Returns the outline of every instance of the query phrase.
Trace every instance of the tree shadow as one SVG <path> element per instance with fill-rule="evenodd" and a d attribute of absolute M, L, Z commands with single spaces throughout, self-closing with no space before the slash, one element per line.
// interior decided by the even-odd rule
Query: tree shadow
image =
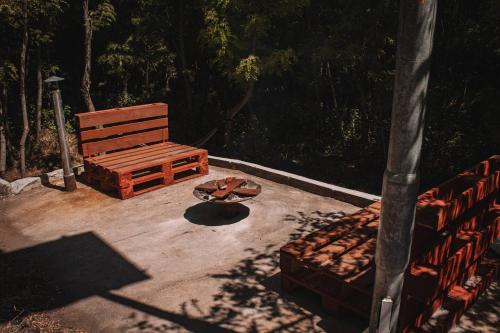
<path fill-rule="evenodd" d="M 224 217 L 223 214 L 224 214 L 222 205 L 205 202 L 203 202 L 190 207 L 186 209 L 184 216 L 188 221 L 194 224 L 209 226 L 219 226 L 233 224 L 239 222 L 249 216 L 250 210 L 248 207 L 239 203 L 234 203 L 234 211 L 235 215 L 230 217 Z"/>
<path fill-rule="evenodd" d="M 343 319 L 333 317 L 322 310 L 318 296 L 306 290 L 300 290 L 296 293 L 289 295 L 281 291 L 279 269 L 279 247 L 285 244 L 269 244 L 263 249 L 245 248 L 245 258 L 241 260 L 233 267 L 225 272 L 209 276 L 221 282 L 219 291 L 211 297 L 210 306 L 202 306 L 199 299 L 186 300 L 179 304 L 179 315 L 211 324 L 228 332 L 315 332 L 323 330 L 337 332 L 360 332 L 366 327 L 365 322 L 356 317 L 347 316 Z M 298 224 L 297 228 L 287 236 L 289 240 L 296 239 L 312 231 L 325 226 L 337 223 L 344 214 L 340 213 L 328 213 L 316 212 L 309 214 L 298 211 L 296 215 L 286 215 L 282 221 Z M 186 329 L 196 332 L 202 332 L 181 322 L 171 323 L 157 322 L 154 318 L 147 316 L 124 328 L 125 332 L 171 332 L 182 331 Z"/>

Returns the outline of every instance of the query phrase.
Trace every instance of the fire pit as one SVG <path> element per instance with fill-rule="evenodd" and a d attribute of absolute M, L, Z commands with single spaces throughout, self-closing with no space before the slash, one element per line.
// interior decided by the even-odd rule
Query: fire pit
<path fill-rule="evenodd" d="M 218 205 L 221 209 L 221 215 L 226 218 L 235 217 L 238 213 L 238 203 L 251 199 L 258 195 L 261 191 L 261 186 L 251 180 L 232 177 L 226 177 L 225 179 L 208 181 L 208 182 L 196 186 L 193 192 L 194 196 L 203 201 Z"/>

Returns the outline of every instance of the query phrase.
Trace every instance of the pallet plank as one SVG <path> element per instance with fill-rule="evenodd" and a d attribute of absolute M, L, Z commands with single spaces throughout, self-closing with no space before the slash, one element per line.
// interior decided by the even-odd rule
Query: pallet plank
<path fill-rule="evenodd" d="M 168 114 L 168 108 L 167 104 L 161 103 L 155 103 L 143 105 L 103 110 L 90 113 L 90 112 L 76 114 L 80 129 L 115 123 L 154 117 L 166 117 Z"/>

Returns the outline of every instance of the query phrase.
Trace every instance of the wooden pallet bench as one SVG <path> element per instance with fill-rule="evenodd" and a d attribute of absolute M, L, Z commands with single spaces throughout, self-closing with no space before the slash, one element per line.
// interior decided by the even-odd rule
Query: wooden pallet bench
<path fill-rule="evenodd" d="M 403 293 L 399 331 L 408 332 L 421 328 L 434 313 L 450 302 L 451 295 L 462 288 L 467 281 L 485 270 L 485 255 L 489 246 L 500 234 L 500 205 L 498 200 L 500 185 L 500 156 L 494 156 L 486 161 L 419 196 L 412 250 Z M 320 295 L 324 309 L 333 313 L 345 309 L 369 318 L 375 272 L 374 261 L 381 203 L 375 203 L 349 216 L 283 246 L 280 251 L 280 265 L 283 290 L 290 292 L 301 286 Z M 489 284 L 485 282 L 479 290 Z"/>
<path fill-rule="evenodd" d="M 380 209 L 380 203 L 377 202 L 349 216 L 341 217 L 339 221 L 312 233 L 301 239 L 296 240 L 282 247 L 280 251 L 280 262 L 282 286 L 288 293 L 299 287 L 303 287 L 320 295 L 324 309 L 329 312 L 334 313 L 345 310 L 368 319 L 370 311 L 374 274 L 373 260 L 375 251 L 375 239 Z"/>
<path fill-rule="evenodd" d="M 76 115 L 79 129 L 79 147 L 84 159 L 84 170 L 83 179 L 89 183 L 98 184 L 103 191 L 116 191 L 120 199 L 125 199 L 182 181 L 208 174 L 208 154 L 206 150 L 169 142 L 168 119 L 168 105 L 163 103 L 150 104 L 98 111 L 91 113 L 81 113 Z"/>

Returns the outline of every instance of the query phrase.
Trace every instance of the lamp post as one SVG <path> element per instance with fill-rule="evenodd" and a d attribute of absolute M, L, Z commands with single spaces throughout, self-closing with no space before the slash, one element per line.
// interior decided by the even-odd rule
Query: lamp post
<path fill-rule="evenodd" d="M 70 163 L 70 159 L 66 136 L 65 125 L 65 121 L 63 111 L 61 94 L 59 87 L 59 83 L 65 79 L 56 76 L 52 76 L 44 81 L 48 85 L 50 90 L 54 107 L 60 149 L 63 171 L 63 175 L 66 191 L 71 192 L 76 190 L 76 180 Z"/>

